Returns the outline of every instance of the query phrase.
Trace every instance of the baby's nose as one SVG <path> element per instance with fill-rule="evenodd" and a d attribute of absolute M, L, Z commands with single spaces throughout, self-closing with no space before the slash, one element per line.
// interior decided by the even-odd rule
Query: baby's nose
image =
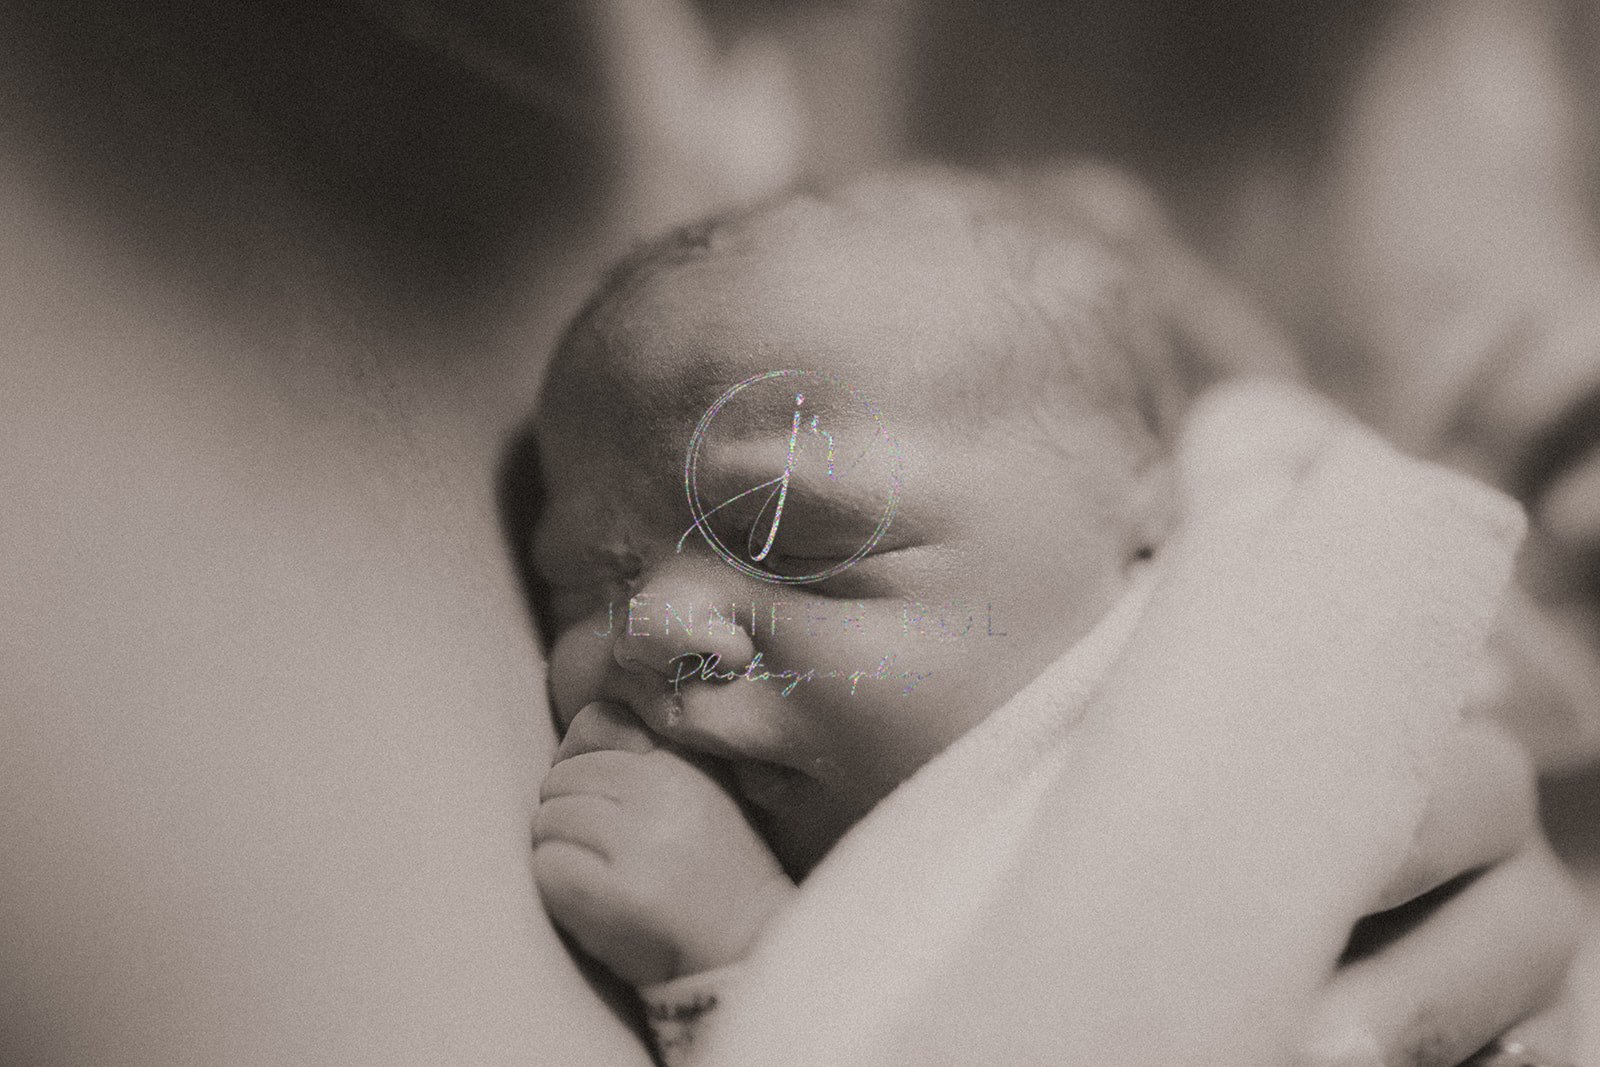
<path fill-rule="evenodd" d="M 624 670 L 653 672 L 682 683 L 685 679 L 745 668 L 754 655 L 750 614 L 756 610 L 748 595 L 739 603 L 742 583 L 729 580 L 733 573 L 718 561 L 678 557 L 659 567 L 629 601 L 627 616 L 613 643 L 613 657 Z"/>

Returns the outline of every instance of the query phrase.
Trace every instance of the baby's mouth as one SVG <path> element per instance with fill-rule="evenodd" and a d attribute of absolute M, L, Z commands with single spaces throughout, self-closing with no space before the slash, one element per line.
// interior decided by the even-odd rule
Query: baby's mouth
<path fill-rule="evenodd" d="M 764 761 L 739 760 L 732 765 L 739 793 L 748 803 L 761 810 L 772 812 L 791 806 L 799 800 L 808 778 L 799 770 Z"/>

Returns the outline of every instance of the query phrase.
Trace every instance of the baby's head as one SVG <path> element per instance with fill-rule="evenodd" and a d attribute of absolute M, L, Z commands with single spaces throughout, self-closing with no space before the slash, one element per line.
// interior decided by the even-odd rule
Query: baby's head
<path fill-rule="evenodd" d="M 574 324 L 552 363 L 534 427 L 544 497 L 529 550 L 541 593 L 555 712 L 563 725 L 597 699 L 623 704 L 667 743 L 719 760 L 784 863 L 802 872 L 899 782 L 992 712 L 1091 627 L 1119 597 L 1136 562 L 1153 555 L 1174 520 L 1169 447 L 1189 389 L 1177 334 L 1151 293 L 1150 228 L 1134 196 L 1097 171 L 1057 180 L 1049 197 L 1036 185 L 999 183 L 943 172 L 867 180 L 825 197 L 800 197 L 680 232 L 626 261 Z"/>

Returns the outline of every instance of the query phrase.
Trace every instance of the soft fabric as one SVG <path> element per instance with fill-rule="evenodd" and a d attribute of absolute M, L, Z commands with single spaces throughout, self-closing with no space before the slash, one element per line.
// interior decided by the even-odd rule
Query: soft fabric
<path fill-rule="evenodd" d="M 1083 1063 L 1148 1066 L 1280 1064 L 1313 993 L 1332 971 L 1351 927 L 1403 862 L 1422 813 L 1432 753 L 1456 721 L 1524 528 L 1517 506 L 1478 483 L 1402 456 L 1344 415 L 1294 385 L 1236 382 L 1202 399 L 1181 442 L 1182 529 L 1095 630 L 982 725 L 909 780 L 853 830 L 806 882 L 795 907 L 771 926 L 697 1038 L 696 1062 L 720 1064 Z"/>

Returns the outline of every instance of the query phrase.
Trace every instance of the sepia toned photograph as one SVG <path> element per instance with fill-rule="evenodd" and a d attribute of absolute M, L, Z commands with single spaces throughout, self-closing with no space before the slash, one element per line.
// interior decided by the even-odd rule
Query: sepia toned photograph
<path fill-rule="evenodd" d="M 0 0 L 0 1063 L 0 1067 L 522 1067 L 1600 1067 L 1600 4 L 1585 0 L 201 0 Z"/>

